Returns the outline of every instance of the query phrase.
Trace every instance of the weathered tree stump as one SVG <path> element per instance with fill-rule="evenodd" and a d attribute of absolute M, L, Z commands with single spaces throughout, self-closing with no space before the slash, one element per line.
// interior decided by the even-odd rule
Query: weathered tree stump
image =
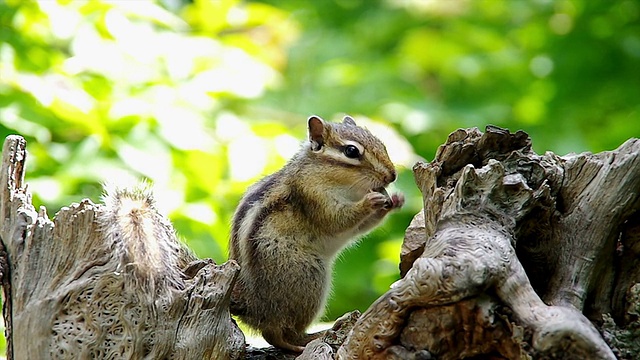
<path fill-rule="evenodd" d="M 310 343 L 298 359 L 622 359 L 640 359 L 640 139 L 631 139 L 612 152 L 559 155 L 533 153 L 528 135 L 490 127 L 483 133 L 475 129 L 457 130 L 439 149 L 433 162 L 416 164 L 414 171 L 417 183 L 423 194 L 424 208 L 408 227 L 401 255 L 401 279 L 363 314 L 351 313 L 340 319 L 325 336 Z M 170 224 L 155 211 L 151 197 L 145 189 L 113 189 L 102 206 L 85 200 L 60 210 L 51 222 L 43 208 L 35 212 L 24 181 L 25 141 L 14 136 L 7 138 L 3 151 L 0 234 L 4 248 L 0 258 L 9 359 L 64 358 L 293 359 L 297 356 L 274 349 L 247 349 L 243 336 L 228 314 L 229 294 L 238 268 L 234 261 L 217 266 L 209 260 L 198 260 L 177 240 Z"/>
<path fill-rule="evenodd" d="M 245 346 L 243 335 L 231 319 L 228 310 L 229 294 L 238 270 L 237 264 L 230 262 L 219 266 L 210 261 L 198 261 L 176 238 L 171 225 L 156 212 L 149 194 L 143 189 L 115 189 L 119 196 L 108 196 L 106 205 L 96 205 L 87 199 L 61 209 L 51 222 L 43 207 L 36 213 L 24 181 L 25 140 L 17 136 L 9 136 L 4 143 L 0 198 L 0 235 L 5 249 L 3 266 L 4 308 L 10 359 L 239 359 L 243 357 Z M 122 200 L 122 204 L 109 203 L 117 198 Z M 140 210 L 146 212 L 145 216 L 135 212 Z"/>
<path fill-rule="evenodd" d="M 522 132 L 513 133 L 489 126 L 484 134 L 476 129 L 458 130 L 438 150 L 435 160 L 429 164 L 419 163 L 413 169 L 424 198 L 424 210 L 415 217 L 407 232 L 401 255 L 401 279 L 362 315 L 338 353 L 339 359 L 469 359 L 591 359 L 640 358 L 639 290 L 640 286 L 640 236 L 640 140 L 632 138 L 613 152 L 575 154 L 559 157 L 549 152 L 541 156 L 532 152 L 528 136 Z"/>

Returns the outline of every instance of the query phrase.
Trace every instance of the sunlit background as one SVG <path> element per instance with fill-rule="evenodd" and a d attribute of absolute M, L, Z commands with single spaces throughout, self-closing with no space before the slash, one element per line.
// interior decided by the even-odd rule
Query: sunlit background
<path fill-rule="evenodd" d="M 27 178 L 35 206 L 46 205 L 50 212 L 86 197 L 100 202 L 101 182 L 151 180 L 160 210 L 171 219 L 180 236 L 200 257 L 211 257 L 218 263 L 226 260 L 230 219 L 243 191 L 260 177 L 276 170 L 295 152 L 306 133 L 306 118 L 313 113 L 333 121 L 348 113 L 383 139 L 401 171 L 396 187 L 408 196 L 407 206 L 338 260 L 333 293 L 325 318 L 332 319 L 351 309 L 363 310 L 398 278 L 398 255 L 404 230 L 421 205 L 410 170 L 417 159 L 431 160 L 437 148 L 458 127 L 485 127 L 488 123 L 531 134 L 535 151 L 574 152 L 612 150 L 630 137 L 640 137 L 640 6 L 637 1 L 583 0 L 485 0 L 340 0 L 319 2 L 291 0 L 243 1 L 228 0 L 102 1 L 27 1 L 5 0 L 0 3 L 0 135 L 20 134 L 28 140 Z"/>

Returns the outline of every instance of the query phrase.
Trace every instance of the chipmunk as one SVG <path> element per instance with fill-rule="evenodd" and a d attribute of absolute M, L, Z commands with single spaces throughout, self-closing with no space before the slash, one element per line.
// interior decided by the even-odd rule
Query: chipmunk
<path fill-rule="evenodd" d="M 330 286 L 333 261 L 337 254 L 355 237 L 372 229 L 392 210 L 402 207 L 404 200 L 403 194 L 389 195 L 384 188 L 398 177 L 384 144 L 367 130 L 358 126 L 351 117 L 345 116 L 342 123 L 326 122 L 316 115 L 308 118 L 308 139 L 288 163 L 279 171 L 262 179 L 247 190 L 234 214 L 230 242 L 230 257 L 241 265 L 239 277 L 231 295 L 231 311 L 247 324 L 261 332 L 265 340 L 274 346 L 295 352 L 302 352 L 306 344 L 322 334 L 307 334 L 305 330 L 324 308 Z"/>

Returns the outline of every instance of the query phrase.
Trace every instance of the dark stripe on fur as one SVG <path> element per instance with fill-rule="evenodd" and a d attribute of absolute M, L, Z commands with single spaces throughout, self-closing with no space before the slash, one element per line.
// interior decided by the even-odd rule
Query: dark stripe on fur
<path fill-rule="evenodd" d="M 262 200 L 271 187 L 276 183 L 276 175 L 274 174 L 264 178 L 252 188 L 250 192 L 246 193 L 242 199 L 235 213 L 231 231 L 231 250 L 230 257 L 238 256 L 239 250 L 238 248 L 239 242 L 237 238 L 239 229 L 249 209 Z"/>
<path fill-rule="evenodd" d="M 258 244 L 261 240 L 257 235 L 269 215 L 279 211 L 283 211 L 286 207 L 288 202 L 287 200 L 288 196 L 278 199 L 263 206 L 256 215 L 249 232 L 247 236 L 249 257 L 258 260 L 257 257 L 260 254 L 257 250 Z"/>

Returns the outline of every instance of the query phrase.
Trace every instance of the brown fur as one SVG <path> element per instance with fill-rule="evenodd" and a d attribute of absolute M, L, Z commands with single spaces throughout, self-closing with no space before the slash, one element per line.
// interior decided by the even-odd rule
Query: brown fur
<path fill-rule="evenodd" d="M 402 195 L 391 196 L 374 190 L 382 188 L 396 179 L 396 173 L 382 142 L 365 129 L 358 127 L 349 116 L 341 123 L 327 123 L 316 117 L 310 117 L 309 122 L 309 139 L 292 159 L 279 171 L 263 179 L 248 189 L 234 215 L 230 246 L 230 258 L 237 260 L 241 267 L 239 279 L 232 295 L 232 312 L 249 325 L 261 331 L 264 338 L 271 344 L 288 350 L 300 352 L 313 337 L 304 331 L 323 309 L 330 286 L 330 277 L 333 260 L 338 252 L 354 237 L 369 230 L 379 223 L 389 211 L 402 205 Z M 359 159 L 351 159 L 343 155 L 344 148 L 353 142 L 364 149 Z"/>

